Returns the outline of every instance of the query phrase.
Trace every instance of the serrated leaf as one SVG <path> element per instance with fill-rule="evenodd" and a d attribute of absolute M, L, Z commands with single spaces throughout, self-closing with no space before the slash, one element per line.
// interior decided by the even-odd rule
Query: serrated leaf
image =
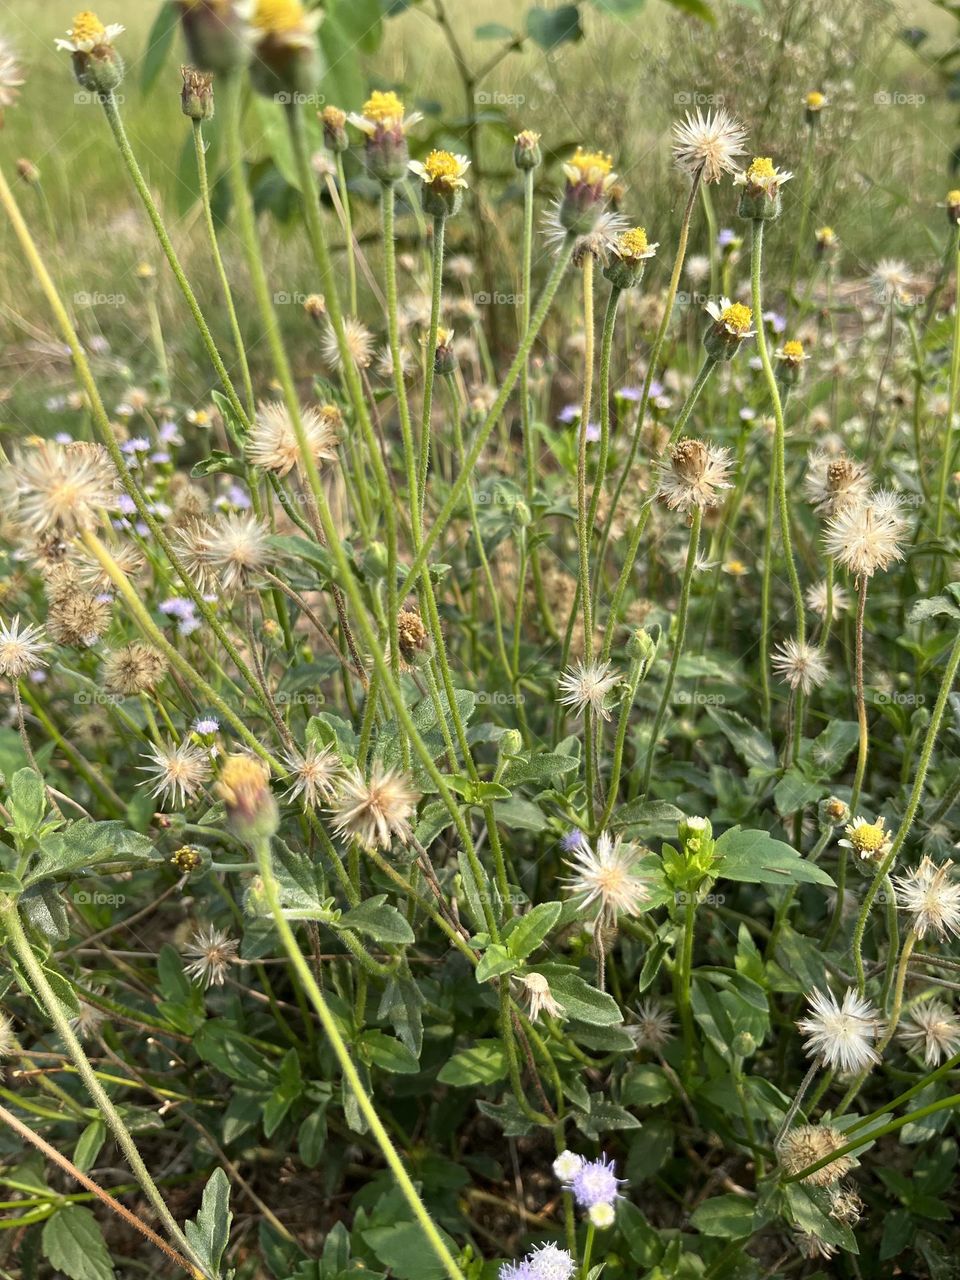
<path fill-rule="evenodd" d="M 349 929 L 362 933 L 378 942 L 405 946 L 415 941 L 415 936 L 408 922 L 398 909 L 387 902 L 386 895 L 376 895 L 344 914 L 332 927 Z"/>
<path fill-rule="evenodd" d="M 510 922 L 508 931 L 504 931 L 504 939 L 508 952 L 519 961 L 527 958 L 543 941 L 557 922 L 562 910 L 562 904 L 558 902 L 545 902 L 537 905 L 524 915 L 516 918 Z"/>
<path fill-rule="evenodd" d="M 45 1256 L 54 1269 L 75 1280 L 111 1280 L 114 1274 L 113 1265 L 99 1224 L 90 1210 L 79 1205 L 72 1205 L 58 1211 L 47 1220 L 42 1230 L 42 1247 Z"/>
<path fill-rule="evenodd" d="M 437 1078 L 439 1082 L 457 1087 L 481 1084 L 492 1084 L 506 1077 L 507 1066 L 503 1047 L 499 1040 L 476 1041 L 470 1048 L 460 1051 L 452 1056 L 440 1071 Z"/>
<path fill-rule="evenodd" d="M 229 1241 L 232 1213 L 229 1207 L 230 1187 L 226 1173 L 218 1168 L 212 1173 L 205 1186 L 200 1209 L 195 1220 L 186 1222 L 184 1228 L 187 1239 L 204 1264 L 209 1275 L 214 1277 L 220 1274 L 223 1256 Z"/>
<path fill-rule="evenodd" d="M 709 1236 L 730 1239 L 740 1239 L 750 1235 L 754 1229 L 755 1215 L 755 1202 L 750 1198 L 730 1193 L 712 1197 L 702 1202 L 691 1215 L 691 1223 L 702 1233 Z"/>
<path fill-rule="evenodd" d="M 792 847 L 761 830 L 744 830 L 734 826 L 722 834 L 715 844 L 716 861 L 710 872 L 717 878 L 724 878 L 747 883 L 765 883 L 785 886 L 794 883 L 811 883 L 832 887 L 834 882 L 825 870 L 805 859 Z"/>
<path fill-rule="evenodd" d="M 598 1026 L 616 1025 L 623 1021 L 622 1013 L 616 1002 L 610 995 L 591 986 L 572 967 L 556 964 L 537 965 L 535 970 L 547 979 L 551 993 L 562 1005 L 566 1016 L 570 1019 Z"/>

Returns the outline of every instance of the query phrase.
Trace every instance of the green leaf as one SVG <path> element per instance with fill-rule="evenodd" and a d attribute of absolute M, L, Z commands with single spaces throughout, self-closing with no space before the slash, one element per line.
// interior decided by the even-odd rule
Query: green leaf
<path fill-rule="evenodd" d="M 146 95 L 152 87 L 166 62 L 172 47 L 178 23 L 178 10 L 170 0 L 165 0 L 156 17 L 150 30 L 147 41 L 147 47 L 142 59 L 140 80 L 142 92 Z"/>
<path fill-rule="evenodd" d="M 754 1229 L 755 1210 L 754 1201 L 750 1198 L 734 1194 L 724 1194 L 704 1200 L 691 1215 L 691 1223 L 705 1235 L 729 1239 L 739 1239 L 750 1235 Z"/>
<path fill-rule="evenodd" d="M 45 1256 L 55 1270 L 62 1272 L 72 1280 L 111 1280 L 114 1274 L 113 1265 L 99 1224 L 91 1211 L 81 1206 L 73 1205 L 60 1210 L 47 1220 L 42 1231 L 42 1247 Z"/>
<path fill-rule="evenodd" d="M 716 862 L 712 870 L 714 876 L 747 883 L 764 883 L 784 886 L 793 883 L 810 883 L 833 887 L 834 881 L 821 867 L 806 860 L 792 847 L 761 830 L 743 830 L 737 826 L 723 833 L 717 841 L 715 847 Z"/>
<path fill-rule="evenodd" d="M 280 1064 L 278 1081 L 263 1109 L 263 1126 L 265 1135 L 268 1139 L 275 1133 L 293 1105 L 303 1095 L 303 1084 L 297 1052 L 291 1048 L 286 1053 Z"/>
<path fill-rule="evenodd" d="M 375 1028 L 366 1032 L 360 1037 L 359 1044 L 360 1053 L 368 1058 L 371 1064 L 394 1074 L 416 1074 L 419 1070 L 419 1059 L 399 1040 Z"/>
<path fill-rule="evenodd" d="M 61 831 L 46 834 L 37 858 L 25 880 L 25 885 L 29 886 L 45 879 L 65 877 L 78 870 L 109 865 L 124 869 L 144 862 L 162 860 L 163 856 L 149 838 L 128 828 L 119 821 L 92 822 L 84 820 L 70 823 Z"/>
<path fill-rule="evenodd" d="M 473 1046 L 452 1055 L 437 1076 L 438 1082 L 457 1087 L 481 1084 L 492 1084 L 506 1077 L 507 1065 L 503 1048 L 499 1040 L 477 1041 Z"/>
<path fill-rule="evenodd" d="M 550 50 L 566 42 L 577 42 L 583 38 L 583 33 L 578 5 L 564 4 L 552 9 L 534 7 L 527 11 L 526 20 L 527 35 L 542 49 Z"/>
<path fill-rule="evenodd" d="M 31 768 L 19 769 L 10 781 L 8 794 L 7 807 L 13 820 L 11 830 L 19 842 L 25 842 L 37 833 L 42 822 L 46 808 L 46 791 L 43 778 Z"/>
<path fill-rule="evenodd" d="M 658 1106 L 668 1101 L 673 1095 L 673 1090 L 662 1068 L 654 1065 L 641 1065 L 631 1069 L 624 1078 L 621 1091 L 621 1101 L 626 1107 L 641 1106 Z"/>
<path fill-rule="evenodd" d="M 376 895 L 348 912 L 332 927 L 349 929 L 362 933 L 378 942 L 401 945 L 409 944 L 415 941 L 415 936 L 408 922 L 398 909 L 387 902 L 386 895 Z"/>
<path fill-rule="evenodd" d="M 389 1226 L 371 1228 L 361 1232 L 364 1243 L 369 1247 L 377 1258 L 397 1280 L 439 1280 L 445 1273 L 443 1266 L 431 1249 L 425 1248 L 423 1230 L 419 1224 L 411 1222 L 399 1222 Z M 440 1237 L 455 1256 L 459 1247 L 446 1233 L 438 1229 Z"/>
<path fill-rule="evenodd" d="M 107 1130 L 105 1122 L 100 1119 L 96 1119 L 86 1126 L 78 1139 L 73 1152 L 73 1163 L 83 1172 L 89 1172 L 94 1166 L 107 1137 Z"/>
<path fill-rule="evenodd" d="M 775 769 L 777 762 L 777 754 L 769 738 L 742 716 L 735 712 L 711 706 L 707 706 L 707 714 L 719 728 L 748 769 L 755 767 L 768 771 Z"/>
<path fill-rule="evenodd" d="M 482 984 L 498 976 L 515 971 L 518 965 L 517 959 L 503 946 L 499 944 L 491 944 L 483 954 L 475 970 L 475 978 L 477 982 Z"/>
<path fill-rule="evenodd" d="M 200 1209 L 195 1220 L 186 1222 L 183 1229 L 191 1246 L 199 1256 L 210 1276 L 220 1275 L 223 1256 L 228 1243 L 232 1216 L 229 1206 L 230 1186 L 226 1173 L 218 1168 L 212 1173 L 205 1186 Z"/>
<path fill-rule="evenodd" d="M 644 834 L 651 838 L 657 835 L 667 837 L 676 835 L 677 824 L 684 816 L 683 811 L 677 807 L 664 801 L 635 800 L 618 807 L 611 820 L 611 825 L 616 828 L 631 826 L 643 827 Z"/>
<path fill-rule="evenodd" d="M 474 31 L 474 39 L 479 40 L 509 40 L 514 38 L 514 32 L 508 27 L 498 22 L 491 22 L 476 27 Z"/>
<path fill-rule="evenodd" d="M 558 964 L 537 965 L 535 970 L 547 979 L 552 994 L 562 1005 L 566 1016 L 570 1019 L 598 1026 L 617 1025 L 623 1021 L 622 1014 L 616 1002 L 610 995 L 591 986 L 572 967 Z"/>
<path fill-rule="evenodd" d="M 526 914 L 511 921 L 509 931 L 504 933 L 504 940 L 510 954 L 520 961 L 527 958 L 543 941 L 557 922 L 562 909 L 561 902 L 545 902 L 534 907 Z"/>

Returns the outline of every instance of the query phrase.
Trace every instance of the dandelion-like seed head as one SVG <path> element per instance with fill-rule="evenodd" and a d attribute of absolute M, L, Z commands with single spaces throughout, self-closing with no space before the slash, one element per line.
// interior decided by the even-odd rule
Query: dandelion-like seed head
<path fill-rule="evenodd" d="M 881 1059 L 874 1045 L 881 1031 L 879 1012 L 865 999 L 850 987 L 839 1004 L 832 993 L 814 990 L 809 1000 L 810 1011 L 807 1017 L 798 1021 L 797 1026 L 806 1037 L 805 1046 L 808 1055 L 822 1059 L 830 1068 L 847 1073 L 855 1073 L 867 1069 Z"/>
<path fill-rule="evenodd" d="M 319 747 L 311 741 L 302 752 L 291 750 L 284 755 L 284 760 L 289 769 L 290 786 L 284 794 L 287 799 L 301 798 L 306 807 L 316 809 L 334 796 L 341 771 L 340 759 L 331 747 Z"/>
<path fill-rule="evenodd" d="M 885 306 L 906 305 L 913 301 L 916 288 L 916 281 L 912 271 L 906 263 L 898 259 L 883 258 L 877 262 L 869 278 L 878 302 Z"/>
<path fill-rule="evenodd" d="M 419 797 L 408 778 L 400 772 L 375 764 L 368 779 L 356 768 L 350 770 L 341 778 L 336 798 L 331 807 L 336 832 L 343 838 L 354 838 L 364 847 L 389 849 L 395 839 L 406 845 L 412 836 L 411 820 L 414 816 Z"/>
<path fill-rule="evenodd" d="M 914 1008 L 910 1016 L 900 1027 L 898 1037 L 908 1050 L 922 1054 L 926 1067 L 934 1067 L 960 1051 L 960 1021 L 947 1003 L 936 1000 L 931 1000 Z"/>
<path fill-rule="evenodd" d="M 867 469 L 858 461 L 843 454 L 835 455 L 816 449 L 808 455 L 804 486 L 805 496 L 818 512 L 832 517 L 845 509 L 863 504 L 869 495 L 871 481 Z"/>
<path fill-rule="evenodd" d="M 799 688 L 806 697 L 813 689 L 821 687 L 828 677 L 829 671 L 827 664 L 818 646 L 790 638 L 776 647 L 771 659 L 771 665 L 782 680 L 795 690 Z"/>
<path fill-rule="evenodd" d="M 953 879 L 953 863 L 946 862 L 938 865 L 928 856 L 924 856 L 918 866 L 910 871 L 894 878 L 899 907 L 912 916 L 912 927 L 918 937 L 922 938 L 930 931 L 943 941 L 951 935 L 960 935 L 960 884 Z"/>
<path fill-rule="evenodd" d="M 16 55 L 5 39 L 0 39 L 0 112 L 14 105 L 18 98 L 20 89 L 24 83 L 22 72 Z M 33 165 L 25 172 L 20 166 L 29 165 L 30 161 L 18 161 L 18 169 L 25 181 L 35 180 L 39 176 Z"/>
<path fill-rule="evenodd" d="M 0 674 L 15 682 L 32 671 L 37 670 L 47 665 L 44 655 L 50 645 L 43 639 L 42 627 L 25 624 L 21 625 L 20 615 L 16 615 L 10 622 L 0 620 Z"/>
<path fill-rule="evenodd" d="M 177 746 L 171 742 L 150 745 L 144 757 L 151 762 L 138 768 L 149 775 L 145 785 L 152 786 L 151 796 L 176 808 L 183 807 L 198 795 L 211 773 L 208 752 L 203 748 L 192 744 L 187 738 Z"/>
<path fill-rule="evenodd" d="M 732 465 L 732 456 L 727 449 L 693 438 L 683 438 L 673 447 L 666 462 L 660 466 L 657 496 L 670 510 L 689 512 L 696 508 L 702 510 L 719 505 L 722 500 L 722 492 L 731 487 L 728 479 Z"/>
<path fill-rule="evenodd" d="M 831 591 L 825 579 L 807 588 L 805 597 L 808 608 L 820 617 L 826 617 L 828 610 L 828 606 L 833 617 L 837 617 L 848 611 L 850 607 L 850 597 L 846 589 L 833 583 Z"/>
<path fill-rule="evenodd" d="M 108 693 L 125 697 L 151 692 L 161 683 L 168 669 L 168 662 L 163 653 L 145 642 L 135 641 L 107 654 L 104 660 L 102 670 L 104 686 Z"/>
<path fill-rule="evenodd" d="M 212 519 L 203 520 L 180 532 L 180 542 L 186 564 L 204 589 L 218 589 L 227 594 L 247 587 L 252 577 L 271 562 L 273 555 L 269 544 L 270 530 L 255 515 L 242 512 L 231 512 Z"/>
<path fill-rule="evenodd" d="M 890 564 L 903 558 L 901 542 L 906 532 L 906 523 L 899 509 L 883 499 L 877 502 L 877 494 L 871 494 L 869 499 L 858 505 L 847 505 L 829 519 L 824 536 L 824 546 L 830 556 L 859 579 L 868 578 L 879 570 L 886 570 Z"/>
<path fill-rule="evenodd" d="M 372 362 L 375 344 L 373 335 L 361 321 L 354 317 L 345 317 L 343 324 L 346 351 L 349 358 L 358 369 L 367 369 Z M 331 368 L 340 372 L 343 364 L 337 338 L 332 326 L 328 326 L 321 343 L 321 351 L 324 361 Z"/>
<path fill-rule="evenodd" d="M 557 684 L 560 703 L 581 715 L 588 709 L 607 721 L 610 717 L 610 711 L 607 705 L 607 696 L 620 682 L 619 674 L 610 670 L 612 664 L 608 661 L 595 661 L 585 662 L 578 660 L 575 666 L 568 668 L 560 677 Z"/>
<path fill-rule="evenodd" d="M 301 468 L 303 460 L 300 445 L 290 413 L 284 401 L 260 402 L 246 446 L 247 457 L 252 464 L 280 476 L 287 475 L 294 467 Z M 338 409 L 331 405 L 319 408 L 311 407 L 300 410 L 300 418 L 307 447 L 315 462 L 335 462 L 342 418 Z"/>
<path fill-rule="evenodd" d="M 210 923 L 198 927 L 184 949 L 186 955 L 192 959 L 184 968 L 185 973 L 206 989 L 212 986 L 222 986 L 230 967 L 238 961 L 239 944 L 227 934 Z"/>
<path fill-rule="evenodd" d="M 656 1053 L 665 1047 L 673 1037 L 675 1024 L 672 1014 L 654 999 L 650 998 L 642 1002 L 637 1008 L 637 1020 L 627 1028 L 637 1047 L 648 1049 Z"/>
<path fill-rule="evenodd" d="M 688 113 L 682 122 L 676 122 L 673 127 L 674 139 L 673 153 L 676 164 L 692 178 L 699 173 L 705 183 L 718 183 L 724 174 L 736 171 L 736 158 L 743 154 L 746 146 L 746 131 L 723 107 L 704 116 L 699 107 L 695 115 Z"/>
<path fill-rule="evenodd" d="M 117 494 L 116 474 L 105 450 L 96 445 L 59 445 L 45 440 L 21 451 L 13 463 L 10 475 L 17 503 L 16 517 L 25 527 L 38 536 L 54 533 L 69 535 L 94 529 L 99 525 L 104 511 L 114 507 Z"/>
<path fill-rule="evenodd" d="M 519 978 L 520 983 L 524 989 L 531 1021 L 536 1022 L 543 1013 L 553 1017 L 563 1017 L 563 1005 L 553 996 L 548 980 L 541 974 L 534 972 Z"/>
<path fill-rule="evenodd" d="M 844 1145 L 846 1139 L 840 1131 L 828 1125 L 806 1125 L 798 1125 L 788 1131 L 777 1150 L 778 1159 L 781 1167 L 788 1175 L 796 1174 L 834 1152 Z M 808 1175 L 802 1181 L 810 1185 L 820 1187 L 834 1185 L 853 1167 L 854 1161 L 848 1156 L 841 1156 Z"/>
<path fill-rule="evenodd" d="M 635 845 L 625 842 L 622 836 L 613 837 L 604 831 L 592 846 L 584 839 L 565 863 L 572 873 L 565 881 L 566 887 L 573 897 L 582 895 L 582 906 L 586 908 L 595 902 L 599 904 L 599 921 L 613 926 L 620 915 L 638 916 L 650 896 L 647 881 L 636 869 L 639 852 Z"/>
<path fill-rule="evenodd" d="M 111 615 L 111 602 L 101 596 L 77 589 L 57 593 L 52 601 L 47 620 L 48 629 L 53 640 L 62 645 L 80 648 L 89 648 L 97 642 L 109 626 Z"/>

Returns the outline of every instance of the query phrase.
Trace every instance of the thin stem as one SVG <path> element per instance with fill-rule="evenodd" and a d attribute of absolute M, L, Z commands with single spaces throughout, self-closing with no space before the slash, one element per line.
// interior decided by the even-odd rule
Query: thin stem
<path fill-rule="evenodd" d="M 582 273 L 584 346 L 583 385 L 579 431 L 577 473 L 577 523 L 580 594 L 584 629 L 584 660 L 590 662 L 593 650 L 593 621 L 589 564 L 590 531 L 588 525 L 587 481 L 587 438 L 592 404 L 595 330 L 594 319 L 594 265 L 593 254 L 588 252 L 583 263 Z"/>
<path fill-rule="evenodd" d="M 954 451 L 952 433 L 960 388 L 960 291 L 954 306 L 953 336 L 948 391 L 948 408 L 944 444 L 939 478 L 935 526 L 935 537 L 940 538 L 943 531 L 949 475 L 951 474 Z M 954 280 L 959 292 L 960 290 L 960 225 L 956 232 L 954 249 L 955 255 Z"/>
<path fill-rule="evenodd" d="M 358 310 L 357 267 L 356 260 L 357 248 L 352 229 L 352 214 L 350 196 L 345 174 L 342 152 L 336 152 L 336 160 L 337 182 L 342 210 L 343 226 L 347 250 L 348 286 L 348 300 L 351 315 L 356 315 Z"/>
<path fill-rule="evenodd" d="M 433 221 L 431 309 L 429 336 L 425 354 L 423 401 L 419 446 L 420 450 L 418 488 L 418 503 L 421 525 L 426 502 L 426 489 L 430 463 L 432 414 L 437 344 L 442 294 L 442 280 L 446 218 L 436 215 Z"/>
<path fill-rule="evenodd" d="M 464 1280 L 461 1271 L 427 1210 L 365 1088 L 335 1019 L 300 948 L 293 930 L 283 913 L 268 840 L 254 842 L 253 848 L 263 885 L 266 900 L 282 943 L 302 985 L 319 1018 L 346 1081 L 354 1095 L 358 1106 L 403 1196 L 421 1227 L 429 1245 L 441 1263 L 450 1280 Z"/>

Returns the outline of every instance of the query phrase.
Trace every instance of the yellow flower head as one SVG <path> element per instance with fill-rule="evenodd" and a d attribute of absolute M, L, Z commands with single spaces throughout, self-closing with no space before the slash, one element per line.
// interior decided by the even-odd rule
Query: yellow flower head
<path fill-rule="evenodd" d="M 960 206 L 960 190 L 955 189 L 948 192 L 946 200 L 947 206 Z"/>
<path fill-rule="evenodd" d="M 751 183 L 760 184 L 776 176 L 776 169 L 770 157 L 755 157 L 746 171 L 747 178 Z"/>
<path fill-rule="evenodd" d="M 857 818 L 845 828 L 846 841 L 841 842 L 855 851 L 862 860 L 878 860 L 890 847 L 890 835 L 885 831 L 885 817 L 879 816 L 874 823 L 869 823 L 863 818 Z"/>
<path fill-rule="evenodd" d="M 824 226 L 817 229 L 815 233 L 816 239 L 822 243 L 831 243 L 835 238 L 835 233 L 832 227 L 828 226 Z"/>
<path fill-rule="evenodd" d="M 302 28 L 306 14 L 300 0 L 258 0 L 253 18 L 253 24 L 259 31 L 271 35 L 280 35 L 298 31 Z"/>
<path fill-rule="evenodd" d="M 826 102 L 825 95 L 819 91 L 811 91 L 806 94 L 805 100 L 805 104 L 808 110 L 812 112 L 816 112 L 822 109 Z"/>
<path fill-rule="evenodd" d="M 428 183 L 443 186 L 458 186 L 463 185 L 463 176 L 466 166 L 463 158 L 443 150 L 433 150 L 427 156 L 423 164 L 424 175 L 423 180 Z"/>
<path fill-rule="evenodd" d="M 229 824 L 241 838 L 252 839 L 267 837 L 275 832 L 277 824 L 277 806 L 270 789 L 268 771 L 262 761 L 250 755 L 235 754 L 226 757 L 215 789 L 219 798 L 223 800 Z"/>
<path fill-rule="evenodd" d="M 321 119 L 323 124 L 328 127 L 336 129 L 342 128 L 346 125 L 347 116 L 346 112 L 332 105 L 327 105 L 323 110 L 321 114 Z"/>
<path fill-rule="evenodd" d="M 514 142 L 525 148 L 531 148 L 537 145 L 541 139 L 541 133 L 531 130 L 523 130 L 515 136 Z"/>
<path fill-rule="evenodd" d="M 141 262 L 136 266 L 135 273 L 138 279 L 153 279 L 156 273 L 152 265 L 147 262 Z"/>
<path fill-rule="evenodd" d="M 782 350 L 782 354 L 785 359 L 793 361 L 800 361 L 805 358 L 805 354 L 802 342 L 798 340 L 790 340 L 784 343 Z"/>
<path fill-rule="evenodd" d="M 404 105 L 395 92 L 391 91 L 374 91 L 365 103 L 362 109 L 362 115 L 370 121 L 387 128 L 400 125 L 404 117 Z"/>
<path fill-rule="evenodd" d="M 732 303 L 722 311 L 719 318 L 720 322 L 728 331 L 738 335 L 744 335 L 749 332 L 752 321 L 752 312 L 751 308 L 741 303 Z"/>
<path fill-rule="evenodd" d="M 581 147 L 577 147 L 576 151 L 564 167 L 568 177 L 573 181 L 578 181 L 592 185 L 603 181 L 611 175 L 612 165 L 612 157 L 606 153 L 596 152 L 585 152 Z"/>
<path fill-rule="evenodd" d="M 69 35 L 76 43 L 87 42 L 98 43 L 106 37 L 106 28 L 95 13 L 91 11 L 82 11 L 75 16 Z"/>
<path fill-rule="evenodd" d="M 618 249 L 622 257 L 642 257 L 648 252 L 648 241 L 645 228 L 639 226 L 630 229 L 620 235 L 618 239 Z"/>

